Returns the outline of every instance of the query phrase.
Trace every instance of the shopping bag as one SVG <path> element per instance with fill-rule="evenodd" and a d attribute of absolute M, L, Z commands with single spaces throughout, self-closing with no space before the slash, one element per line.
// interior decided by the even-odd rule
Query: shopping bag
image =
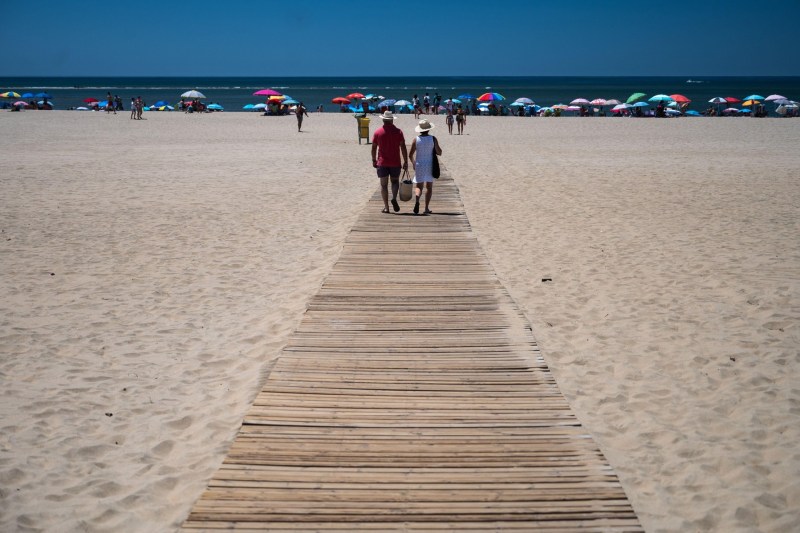
<path fill-rule="evenodd" d="M 403 174 L 400 181 L 399 188 L 399 197 L 401 201 L 406 202 L 412 199 L 413 193 L 413 183 L 411 179 L 407 170 L 404 170 Z"/>

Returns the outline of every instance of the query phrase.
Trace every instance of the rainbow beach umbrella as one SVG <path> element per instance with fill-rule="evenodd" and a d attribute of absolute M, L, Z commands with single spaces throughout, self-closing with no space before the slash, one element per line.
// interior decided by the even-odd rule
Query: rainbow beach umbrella
<path fill-rule="evenodd" d="M 505 100 L 505 97 L 498 93 L 491 92 L 489 93 L 485 93 L 479 96 L 477 100 L 482 102 L 495 101 Z"/>

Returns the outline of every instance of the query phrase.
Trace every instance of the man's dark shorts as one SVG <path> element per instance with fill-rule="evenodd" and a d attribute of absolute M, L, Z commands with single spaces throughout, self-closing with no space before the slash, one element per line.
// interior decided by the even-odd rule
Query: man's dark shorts
<path fill-rule="evenodd" d="M 398 179 L 400 175 L 402 167 L 388 167 L 378 166 L 377 169 L 377 176 L 380 178 L 390 177 L 393 179 Z"/>

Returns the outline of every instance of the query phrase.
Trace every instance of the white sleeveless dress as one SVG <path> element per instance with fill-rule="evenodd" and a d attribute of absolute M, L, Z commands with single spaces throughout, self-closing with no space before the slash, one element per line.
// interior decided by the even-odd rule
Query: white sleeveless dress
<path fill-rule="evenodd" d="M 414 183 L 418 183 L 433 182 L 432 170 L 432 166 L 434 147 L 434 138 L 429 134 L 422 136 L 417 136 L 416 141 L 416 155 Z"/>

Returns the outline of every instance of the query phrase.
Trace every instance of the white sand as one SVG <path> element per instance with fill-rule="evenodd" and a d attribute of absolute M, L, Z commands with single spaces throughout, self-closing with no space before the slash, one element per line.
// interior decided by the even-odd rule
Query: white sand
<path fill-rule="evenodd" d="M 266 372 L 336 259 L 347 232 L 378 183 L 369 164 L 369 147 L 357 144 L 355 120 L 347 114 L 312 115 L 298 134 L 292 116 L 148 114 L 142 122 L 98 113 L 24 112 L 0 114 L 0 274 L 0 531 L 163 531 L 177 528 L 219 464 Z M 526 314 L 564 393 L 611 461 L 647 531 L 788 531 L 800 523 L 800 316 L 798 216 L 800 212 L 800 121 L 789 119 L 541 119 L 470 117 L 465 137 L 449 136 L 440 117 L 436 118 L 445 164 L 458 182 L 473 226 L 501 278 Z M 410 141 L 413 119 L 404 115 L 399 121 Z"/>

